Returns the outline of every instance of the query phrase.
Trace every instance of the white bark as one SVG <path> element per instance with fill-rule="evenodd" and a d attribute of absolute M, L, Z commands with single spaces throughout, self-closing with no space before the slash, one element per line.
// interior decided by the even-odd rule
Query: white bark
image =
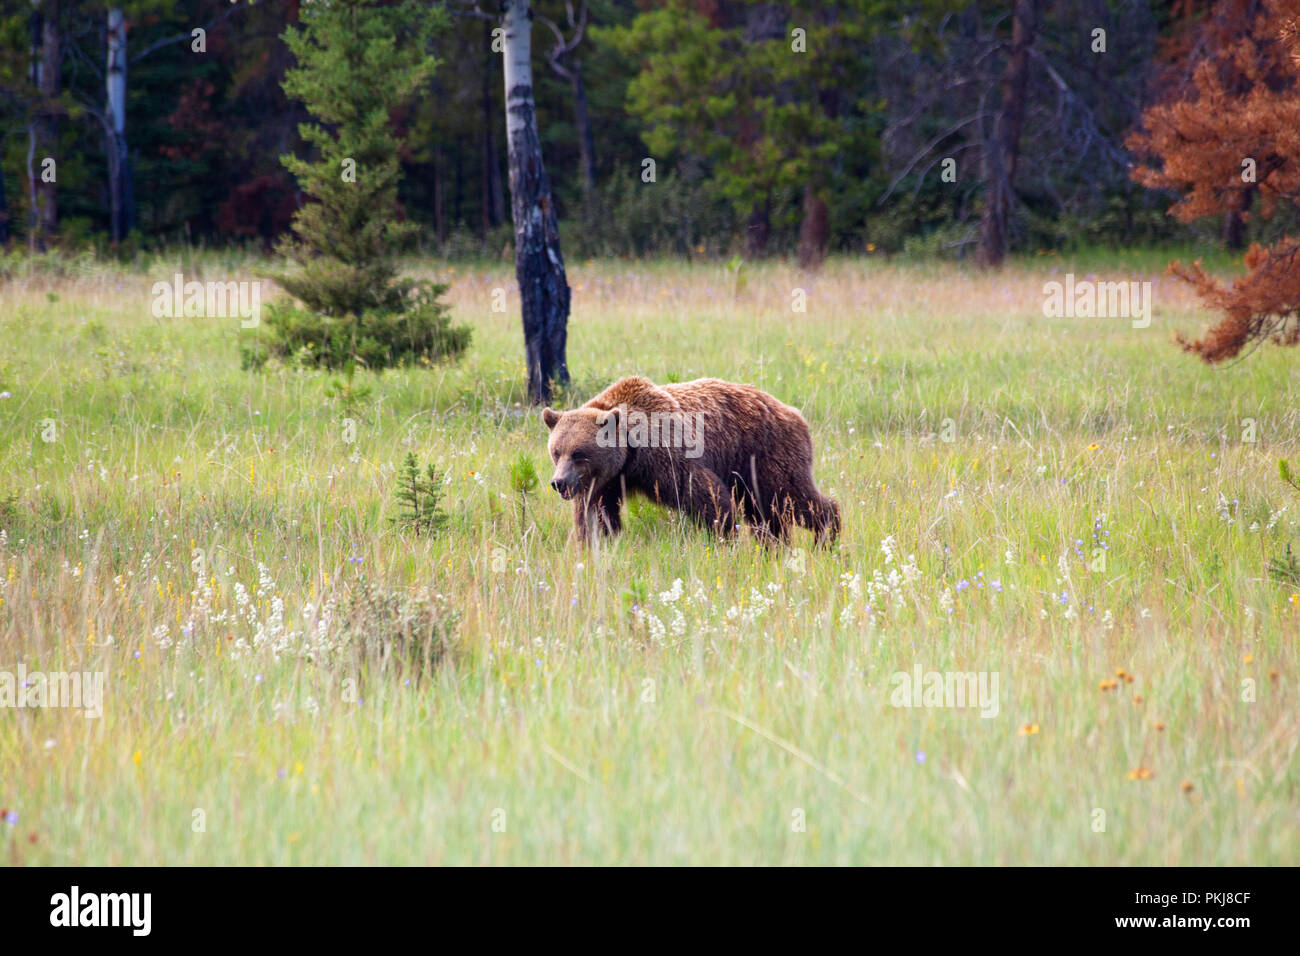
<path fill-rule="evenodd" d="M 107 76 L 107 101 L 114 131 L 117 136 L 125 139 L 125 104 L 127 59 L 127 27 L 122 8 L 113 8 L 108 11 Z"/>
<path fill-rule="evenodd" d="M 129 228 L 130 212 L 123 207 L 129 201 L 128 188 L 125 179 L 127 152 L 126 120 L 127 46 L 127 25 L 122 8 L 109 8 L 107 16 L 106 110 L 109 130 L 109 173 L 113 240 L 120 240 Z"/>
<path fill-rule="evenodd" d="M 520 138 L 526 134 L 526 125 L 532 113 L 531 36 L 531 21 L 529 17 L 529 0 L 509 0 L 505 15 L 504 78 L 506 105 L 508 149 L 516 149 Z M 513 104 L 527 97 L 527 111 L 510 109 Z"/>
<path fill-rule="evenodd" d="M 566 357 L 567 324 L 570 308 L 570 293 L 561 256 L 557 216 L 543 159 L 535 112 L 531 70 L 531 23 L 528 0 L 507 0 L 505 16 L 504 74 L 507 122 L 509 179 L 515 239 L 515 263 L 521 303 L 530 399 L 540 404 L 549 400 L 553 383 L 566 384 L 569 380 Z"/>

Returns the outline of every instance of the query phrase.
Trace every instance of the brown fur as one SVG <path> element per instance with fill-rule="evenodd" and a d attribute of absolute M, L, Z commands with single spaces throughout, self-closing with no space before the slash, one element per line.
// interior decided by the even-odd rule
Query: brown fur
<path fill-rule="evenodd" d="M 542 416 L 550 431 L 548 450 L 557 467 L 551 486 L 574 501 L 575 532 L 584 541 L 597 532 L 612 535 L 621 530 L 621 504 L 629 492 L 641 493 L 660 504 L 682 510 L 703 527 L 731 537 L 742 514 L 757 535 L 769 541 L 786 541 L 792 522 L 814 530 L 819 544 L 836 539 L 840 525 L 839 505 L 819 493 L 812 475 L 812 442 L 808 425 L 800 412 L 752 386 L 711 379 L 659 386 L 642 377 L 629 377 L 616 382 L 580 408 L 562 413 L 546 408 Z M 691 458 L 683 447 L 627 447 L 634 440 L 606 447 L 597 440 L 602 428 L 615 428 L 621 415 L 632 416 L 632 412 L 700 414 L 699 456 Z"/>

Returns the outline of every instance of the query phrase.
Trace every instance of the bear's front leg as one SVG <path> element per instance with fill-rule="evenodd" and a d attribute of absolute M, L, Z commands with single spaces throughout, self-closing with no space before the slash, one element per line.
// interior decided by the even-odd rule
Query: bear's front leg
<path fill-rule="evenodd" d="M 574 511 L 575 531 L 579 539 L 585 543 L 590 542 L 592 536 L 598 534 L 612 537 L 621 531 L 621 507 L 623 495 L 621 481 L 613 481 L 606 485 L 601 491 L 590 496 L 580 495 L 574 498 Z"/>

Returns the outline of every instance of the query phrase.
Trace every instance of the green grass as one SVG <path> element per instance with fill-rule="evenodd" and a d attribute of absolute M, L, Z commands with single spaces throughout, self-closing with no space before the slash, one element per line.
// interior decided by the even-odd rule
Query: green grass
<path fill-rule="evenodd" d="M 108 670 L 103 718 L 63 709 L 0 711 L 0 805 L 20 815 L 0 828 L 4 861 L 37 864 L 527 863 L 1292 864 L 1300 861 L 1296 684 L 1300 595 L 1268 579 L 1266 563 L 1295 543 L 1300 500 L 1278 480 L 1276 458 L 1296 455 L 1300 378 L 1295 352 L 1267 348 L 1228 369 L 1208 369 L 1169 344 L 1171 329 L 1194 332 L 1210 318 L 1175 280 L 1156 271 L 1152 327 L 1133 330 L 1125 319 L 1045 319 L 1041 286 L 1057 272 L 1111 268 L 1125 278 L 1136 266 L 1029 256 L 990 278 L 955 265 L 838 259 L 812 279 L 785 265 L 745 265 L 742 291 L 722 264 L 571 262 L 570 407 L 626 373 L 667 381 L 710 375 L 752 383 L 801 408 L 813 428 L 818 484 L 841 502 L 845 526 L 837 549 L 817 552 L 803 531 L 786 552 L 714 541 L 661 509 L 637 503 L 613 547 L 583 554 L 568 540 L 571 510 L 546 488 L 545 426 L 523 402 L 522 345 L 510 266 L 421 268 L 450 282 L 454 319 L 473 325 L 476 339 L 461 365 L 366 375 L 374 393 L 350 416 L 326 392 L 330 375 L 282 368 L 239 371 L 239 319 L 154 319 L 148 289 L 177 270 L 172 262 L 126 272 L 90 260 L 61 276 L 17 269 L 0 289 L 0 527 L 0 670 Z M 356 665 L 338 621 L 318 627 L 322 607 L 342 608 L 362 581 L 397 595 L 440 594 L 459 619 L 449 648 L 432 674 Z M 893 708 L 891 673 L 921 670 L 998 672 L 998 716 L 952 708 Z M 441 535 L 415 537 L 392 520 L 396 471 L 409 451 L 448 470 Z M 510 472 L 524 454 L 536 461 L 542 485 L 522 506 Z M 257 263 L 202 255 L 179 267 L 212 279 Z M 490 311 L 495 287 L 510 289 L 507 314 Z M 808 312 L 791 312 L 793 289 L 808 290 Z M 382 639 L 387 618 L 360 622 Z"/>

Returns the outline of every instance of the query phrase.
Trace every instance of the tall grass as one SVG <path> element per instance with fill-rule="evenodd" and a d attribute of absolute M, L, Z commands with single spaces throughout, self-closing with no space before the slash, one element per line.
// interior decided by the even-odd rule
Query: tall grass
<path fill-rule="evenodd" d="M 748 266 L 741 286 L 721 264 L 574 262 L 570 406 L 626 373 L 667 381 L 709 375 L 754 383 L 802 409 L 813 427 L 818 483 L 841 502 L 845 529 L 834 551 L 717 542 L 657 507 L 634 502 L 623 535 L 607 549 L 581 553 L 568 541 L 571 511 L 545 488 L 521 511 L 509 471 L 523 453 L 542 459 L 546 430 L 526 404 L 517 301 L 509 266 L 415 265 L 450 283 L 455 320 L 474 325 L 474 347 L 461 365 L 366 375 L 369 402 L 345 411 L 319 371 L 239 370 L 239 319 L 154 319 L 148 291 L 175 267 L 14 273 L 0 289 L 0 527 L 0 670 L 107 670 L 103 718 L 67 709 L 0 709 L 0 805 L 18 817 L 0 828 L 7 863 L 918 863 L 1220 864 L 1297 863 L 1300 847 L 1295 694 L 1300 597 L 1264 571 L 1295 537 L 1299 505 L 1277 478 L 1276 458 L 1296 454 L 1300 375 L 1295 353 L 1267 349 L 1228 369 L 1211 370 L 1179 354 L 1167 338 L 1210 319 L 1176 280 L 1142 267 L 1060 259 L 1030 256 L 995 277 L 944 264 L 835 259 L 815 278 L 780 264 Z M 1042 282 L 1068 270 L 1153 281 L 1154 322 L 1044 318 Z M 914 669 L 999 673 L 998 712 L 891 706 L 892 674 Z M 431 537 L 391 521 L 395 472 L 409 451 L 446 469 L 444 529 Z M 396 636 L 438 633 L 431 670 L 356 652 L 358 633 L 381 649 Z M 224 280 L 258 264 L 199 259 L 182 267 Z M 508 312 L 491 311 L 495 288 L 507 289 Z M 792 312 L 794 289 L 807 290 L 807 312 Z"/>

